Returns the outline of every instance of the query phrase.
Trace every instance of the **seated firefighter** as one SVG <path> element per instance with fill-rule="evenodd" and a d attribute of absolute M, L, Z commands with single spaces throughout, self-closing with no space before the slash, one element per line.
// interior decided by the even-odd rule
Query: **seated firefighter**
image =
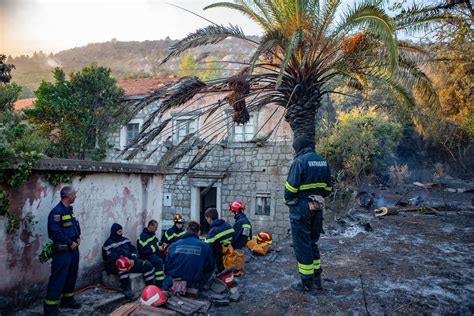
<path fill-rule="evenodd" d="M 206 220 L 210 226 L 210 230 L 205 240 L 205 243 L 209 244 L 211 248 L 216 265 L 217 272 L 220 272 L 224 270 L 223 259 L 223 253 L 225 249 L 224 247 L 231 243 L 234 234 L 234 230 L 230 224 L 226 223 L 223 219 L 219 219 L 217 210 L 214 208 L 210 208 L 205 211 L 205 216 Z"/>
<path fill-rule="evenodd" d="M 187 287 L 199 289 L 209 280 L 213 273 L 214 269 L 214 264 L 210 247 L 199 239 L 200 229 L 200 225 L 196 222 L 192 221 L 188 223 L 187 230 L 180 240 L 174 243 L 170 246 L 166 257 L 165 266 L 166 277 L 163 283 L 163 290 L 168 290 L 173 284 L 173 279 L 180 279 L 187 282 Z"/>
<path fill-rule="evenodd" d="M 155 270 L 155 285 L 161 287 L 164 277 L 163 265 L 163 261 L 160 256 L 161 256 L 161 246 L 159 245 L 159 241 L 156 236 L 156 232 L 158 228 L 158 221 L 151 219 L 146 228 L 144 228 L 137 241 L 138 253 L 141 259 L 146 260 L 152 264 Z"/>
<path fill-rule="evenodd" d="M 130 277 L 130 273 L 143 273 L 146 285 L 153 285 L 154 281 L 154 267 L 147 261 L 138 259 L 137 253 L 137 249 L 131 244 L 130 240 L 122 236 L 123 235 L 122 226 L 116 223 L 114 223 L 111 228 L 111 234 L 104 244 L 102 251 L 102 255 L 105 262 L 106 273 L 119 275 L 121 287 L 125 295 L 129 297 L 135 296 L 131 290 Z"/>
<path fill-rule="evenodd" d="M 271 234 L 267 231 L 262 231 L 257 234 L 257 235 L 252 237 L 252 238 L 247 244 L 247 246 L 252 252 L 257 254 L 264 255 L 268 252 L 270 247 L 272 243 L 272 238 Z"/>
<path fill-rule="evenodd" d="M 185 221 L 183 216 L 179 214 L 175 214 L 173 218 L 174 225 L 169 229 L 162 235 L 161 242 L 165 248 L 167 247 L 181 238 L 186 232 L 184 228 Z"/>

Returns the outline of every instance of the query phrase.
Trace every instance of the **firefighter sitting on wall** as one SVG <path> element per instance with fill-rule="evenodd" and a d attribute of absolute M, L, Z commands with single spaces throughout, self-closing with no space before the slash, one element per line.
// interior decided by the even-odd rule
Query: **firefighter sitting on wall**
<path fill-rule="evenodd" d="M 123 235 L 122 226 L 116 223 L 114 223 L 111 228 L 111 234 L 104 244 L 102 251 L 102 255 L 104 260 L 107 273 L 119 275 L 121 287 L 127 297 L 133 297 L 134 295 L 131 289 L 130 278 L 130 273 L 143 273 L 146 285 L 153 285 L 154 281 L 154 269 L 150 262 L 138 259 L 137 250 L 131 243 L 130 240 L 122 236 Z"/>
<path fill-rule="evenodd" d="M 164 277 L 163 265 L 163 261 L 160 256 L 161 256 L 161 247 L 158 239 L 156 236 L 156 232 L 158 228 L 158 222 L 152 218 L 149 222 L 146 228 L 144 228 L 137 242 L 138 253 L 141 259 L 149 261 L 153 266 L 155 270 L 155 285 L 161 287 Z"/>
<path fill-rule="evenodd" d="M 223 261 L 223 247 L 231 243 L 234 234 L 234 230 L 230 224 L 226 223 L 223 219 L 219 219 L 217 210 L 214 208 L 210 208 L 205 211 L 205 216 L 206 220 L 210 226 L 210 230 L 205 240 L 205 243 L 209 244 L 212 250 L 213 255 L 216 265 L 217 272 L 220 272 L 224 270 Z"/>
<path fill-rule="evenodd" d="M 272 238 L 271 234 L 267 231 L 262 231 L 257 234 L 257 235 L 252 237 L 252 238 L 247 244 L 247 246 L 252 252 L 257 254 L 264 255 L 268 252 L 272 243 Z"/>
<path fill-rule="evenodd" d="M 180 214 L 176 214 L 173 218 L 174 225 L 170 228 L 162 235 L 161 242 L 163 245 L 164 251 L 163 251 L 165 256 L 167 251 L 167 250 L 170 245 L 180 239 L 186 232 L 184 228 L 185 221 L 183 216 Z"/>

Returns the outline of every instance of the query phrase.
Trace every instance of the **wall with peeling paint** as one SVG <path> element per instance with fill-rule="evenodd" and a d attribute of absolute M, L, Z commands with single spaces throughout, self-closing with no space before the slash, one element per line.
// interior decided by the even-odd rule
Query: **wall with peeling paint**
<path fill-rule="evenodd" d="M 124 228 L 124 234 L 135 243 L 138 236 L 147 221 L 153 218 L 161 222 L 162 214 L 162 176 L 158 174 L 90 173 L 73 178 L 72 185 L 77 191 L 77 199 L 73 206 L 74 212 L 80 223 L 82 231 L 82 239 L 80 249 L 80 267 L 77 288 L 100 281 L 100 274 L 102 262 L 101 247 L 109 234 L 111 225 L 115 222 L 120 223 Z M 8 220 L 5 216 L 0 217 L 0 283 L 0 311 L 6 307 L 22 305 L 42 298 L 45 293 L 50 271 L 50 262 L 42 264 L 37 260 L 43 245 L 48 241 L 47 232 L 47 217 L 50 211 L 60 200 L 59 192 L 62 186 L 52 186 L 44 180 L 42 172 L 35 172 L 26 184 L 17 188 L 6 188 L 10 195 L 10 212 L 20 219 L 20 228 L 8 236 L 6 229 Z M 30 223 L 25 219 L 32 215 L 34 223 Z"/>

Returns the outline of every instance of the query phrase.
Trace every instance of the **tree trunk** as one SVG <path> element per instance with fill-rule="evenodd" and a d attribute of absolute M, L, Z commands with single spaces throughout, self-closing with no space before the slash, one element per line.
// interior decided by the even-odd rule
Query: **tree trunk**
<path fill-rule="evenodd" d="M 311 95 L 296 96 L 295 102 L 291 103 L 289 105 L 285 119 L 289 124 L 293 132 L 293 139 L 295 139 L 299 136 L 304 135 L 312 140 L 312 147 L 315 147 L 316 114 L 321 104 L 321 98 L 318 90 Z"/>

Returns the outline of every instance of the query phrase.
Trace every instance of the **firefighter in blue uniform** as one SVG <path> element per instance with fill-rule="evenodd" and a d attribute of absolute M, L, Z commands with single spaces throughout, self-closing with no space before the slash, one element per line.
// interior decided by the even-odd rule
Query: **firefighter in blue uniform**
<path fill-rule="evenodd" d="M 104 244 L 102 251 L 102 256 L 105 262 L 105 268 L 108 274 L 118 274 L 120 279 L 121 287 L 124 293 L 128 297 L 133 297 L 134 295 L 131 289 L 130 278 L 130 273 L 142 273 L 145 281 L 146 285 L 154 285 L 154 269 L 151 263 L 145 260 L 140 260 L 137 254 L 137 250 L 131 243 L 129 239 L 123 237 L 122 225 L 115 223 L 111 226 L 111 234 Z M 131 265 L 127 269 L 119 270 L 117 267 L 117 260 L 122 257 L 123 255 Z"/>
<path fill-rule="evenodd" d="M 230 204 L 230 212 L 234 213 L 235 223 L 233 227 L 234 229 L 234 233 L 232 241 L 232 245 L 234 249 L 241 249 L 245 247 L 247 243 L 252 237 L 252 229 L 251 224 L 247 217 L 244 213 L 245 207 L 244 202 L 237 200 Z"/>
<path fill-rule="evenodd" d="M 74 298 L 74 289 L 78 273 L 79 259 L 79 249 L 81 230 L 78 222 L 73 211 L 72 205 L 76 197 L 76 193 L 73 188 L 69 186 L 65 186 L 60 190 L 61 201 L 53 208 L 48 217 L 48 236 L 53 242 L 54 253 L 52 259 L 51 274 L 49 280 L 46 296 L 43 303 L 45 315 L 59 315 L 59 307 L 77 309 L 81 307 L 81 304 L 77 303 Z"/>
<path fill-rule="evenodd" d="M 147 226 L 140 235 L 137 244 L 138 253 L 141 259 L 149 261 L 153 266 L 155 270 L 155 285 L 161 287 L 164 277 L 163 265 L 163 261 L 161 258 L 161 246 L 159 241 L 156 236 L 156 232 L 158 228 L 158 221 L 151 219 Z"/>
<path fill-rule="evenodd" d="M 180 240 L 171 245 L 167 254 L 165 268 L 166 277 L 163 283 L 163 289 L 168 290 L 172 285 L 174 278 L 179 278 L 187 282 L 188 287 L 199 289 L 209 280 L 213 273 L 214 269 L 214 263 L 210 247 L 199 239 L 200 225 L 196 222 L 192 221 L 188 223 L 187 232 L 182 236 Z"/>
<path fill-rule="evenodd" d="M 165 248 L 166 248 L 174 242 L 180 239 L 186 232 L 184 228 L 185 221 L 183 216 L 179 214 L 175 214 L 173 218 L 174 225 L 163 234 L 162 237 L 161 242 Z"/>
<path fill-rule="evenodd" d="M 206 220 L 210 226 L 210 230 L 205 240 L 205 243 L 209 244 L 211 248 L 215 262 L 216 266 L 217 272 L 220 272 L 224 270 L 223 261 L 223 247 L 231 242 L 234 234 L 234 230 L 232 226 L 223 220 L 218 218 L 218 211 L 214 208 L 210 208 L 205 211 L 205 216 Z"/>
<path fill-rule="evenodd" d="M 314 141 L 303 135 L 296 138 L 292 144 L 296 154 L 290 169 L 285 186 L 285 199 L 286 203 L 289 207 L 289 212 L 294 250 L 298 265 L 298 270 L 302 281 L 292 285 L 293 289 L 301 291 L 308 291 L 314 288 L 321 289 L 321 267 L 320 254 L 317 242 L 322 231 L 322 225 L 324 202 L 323 198 L 329 195 L 332 190 L 331 175 L 328 163 L 324 158 L 315 153 L 314 146 Z"/>

